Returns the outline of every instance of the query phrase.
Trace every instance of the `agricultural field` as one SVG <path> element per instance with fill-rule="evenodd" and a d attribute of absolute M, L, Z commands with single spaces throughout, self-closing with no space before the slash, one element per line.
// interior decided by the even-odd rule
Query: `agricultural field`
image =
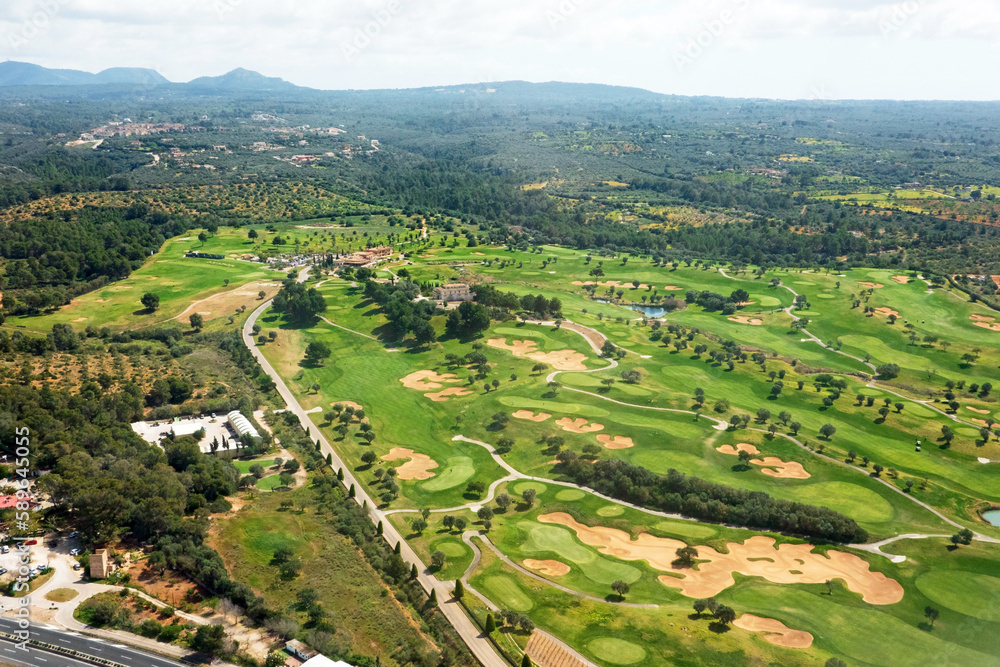
<path fill-rule="evenodd" d="M 989 311 L 963 295 L 896 271 L 856 270 L 845 274 L 792 270 L 757 273 L 698 264 L 658 267 L 643 258 L 603 258 L 555 246 L 528 252 L 481 247 L 431 248 L 413 257 L 409 276 L 422 282 L 488 282 L 500 290 L 560 298 L 564 324 L 500 321 L 474 340 L 445 336 L 443 314 L 430 320 L 441 338 L 428 346 L 398 339 L 381 308 L 349 281 L 327 277 L 317 284 L 329 307 L 314 326 L 295 329 L 271 312 L 258 319 L 262 333 L 276 335 L 263 349 L 323 432 L 429 566 L 436 553 L 444 562 L 433 569 L 441 579 L 458 579 L 502 608 L 525 615 L 599 664 L 776 662 L 805 665 L 836 656 L 855 664 L 998 664 L 988 594 L 1000 581 L 988 572 L 993 541 L 954 547 L 947 538 L 966 526 L 987 541 L 1000 538 L 1000 531 L 980 518 L 983 510 L 1000 504 L 1000 487 L 992 460 L 1000 460 L 1000 442 L 979 430 L 1000 411 L 988 386 L 999 380 Z M 836 511 L 855 520 L 867 534 L 867 544 L 840 545 L 657 515 L 574 486 L 558 453 L 626 462 L 664 476 L 672 469 L 711 482 Z M 685 302 L 688 291 L 728 295 L 739 288 L 749 295 L 729 317 L 690 302 L 663 308 L 666 297 Z M 736 610 L 737 623 L 724 629 L 691 611 L 694 600 L 709 597 Z M 375 437 L 368 444 L 360 421 L 339 435 L 334 406 L 359 405 Z M 979 584 L 963 588 L 963 606 L 949 588 L 949 572 L 973 572 Z M 323 342 L 335 352 L 317 367 L 301 362 L 309 342 Z M 731 340 L 749 356 L 729 366 L 713 357 Z M 486 357 L 485 379 L 454 359 L 474 352 Z M 800 554 L 778 569 L 757 565 L 779 553 Z M 676 550 L 689 545 L 699 552 L 691 565 L 677 564 Z M 529 636 L 506 628 L 505 638 L 524 649 Z M 606 338 L 622 353 L 610 360 L 598 352 Z M 895 377 L 875 380 L 876 368 L 896 363 Z M 623 600 L 609 588 L 617 580 L 630 585 Z M 924 615 L 925 606 L 941 611 L 933 626 Z M 477 512 L 484 505 L 492 509 L 489 527 Z M 504 494 L 514 499 L 505 509 L 493 500 Z M 537 493 L 530 506 L 521 499 L 528 488 Z M 627 371 L 638 371 L 638 382 L 622 380 Z M 391 477 L 399 493 L 383 495 Z M 461 517 L 473 537 L 453 525 Z M 413 526 L 428 509 L 426 526 Z"/>

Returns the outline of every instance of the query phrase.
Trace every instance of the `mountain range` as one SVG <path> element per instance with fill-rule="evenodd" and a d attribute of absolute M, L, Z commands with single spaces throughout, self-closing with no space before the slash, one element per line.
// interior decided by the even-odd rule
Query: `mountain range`
<path fill-rule="evenodd" d="M 75 86 L 98 85 L 131 85 L 147 87 L 184 85 L 193 88 L 223 90 L 288 90 L 298 88 L 293 84 L 276 77 L 268 77 L 253 71 L 239 68 L 221 76 L 209 77 L 200 77 L 186 84 L 174 84 L 153 69 L 121 67 L 109 68 L 96 74 L 79 70 L 61 69 L 52 69 L 29 63 L 16 61 L 0 62 L 0 87 L 19 86 Z"/>

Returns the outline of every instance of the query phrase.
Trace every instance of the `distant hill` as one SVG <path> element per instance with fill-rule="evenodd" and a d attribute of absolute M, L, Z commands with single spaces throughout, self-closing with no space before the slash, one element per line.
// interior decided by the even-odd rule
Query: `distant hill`
<path fill-rule="evenodd" d="M 78 70 L 52 69 L 29 63 L 14 61 L 0 62 L 0 86 L 55 86 L 130 85 L 152 86 L 165 85 L 183 86 L 206 90 L 231 91 L 288 91 L 298 89 L 295 85 L 279 78 L 266 76 L 250 70 L 239 68 L 221 76 L 209 77 L 200 77 L 186 84 L 174 84 L 153 69 L 118 67 L 106 69 L 96 74 Z"/>
<path fill-rule="evenodd" d="M 259 73 L 242 68 L 237 68 L 223 75 L 214 77 L 200 77 L 191 81 L 186 85 L 192 88 L 202 88 L 231 91 L 264 90 L 292 90 L 299 87 L 278 77 L 267 77 Z"/>

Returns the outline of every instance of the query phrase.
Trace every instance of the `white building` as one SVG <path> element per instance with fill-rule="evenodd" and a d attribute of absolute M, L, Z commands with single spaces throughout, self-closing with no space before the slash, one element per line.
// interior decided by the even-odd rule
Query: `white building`
<path fill-rule="evenodd" d="M 237 434 L 241 437 L 248 435 L 254 438 L 260 438 L 259 434 L 250 421 L 238 411 L 235 410 L 227 414 L 229 423 Z"/>
<path fill-rule="evenodd" d="M 439 302 L 448 303 L 474 301 L 475 297 L 468 284 L 457 283 L 440 286 L 434 289 L 434 299 Z"/>

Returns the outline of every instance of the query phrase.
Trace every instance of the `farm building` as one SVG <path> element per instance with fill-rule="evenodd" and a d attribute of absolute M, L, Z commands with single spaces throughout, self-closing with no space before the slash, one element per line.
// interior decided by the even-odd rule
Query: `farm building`
<path fill-rule="evenodd" d="M 234 410 L 227 415 L 229 423 L 237 434 L 241 437 L 248 435 L 254 438 L 260 438 L 260 434 L 248 419 L 238 411 Z"/>

